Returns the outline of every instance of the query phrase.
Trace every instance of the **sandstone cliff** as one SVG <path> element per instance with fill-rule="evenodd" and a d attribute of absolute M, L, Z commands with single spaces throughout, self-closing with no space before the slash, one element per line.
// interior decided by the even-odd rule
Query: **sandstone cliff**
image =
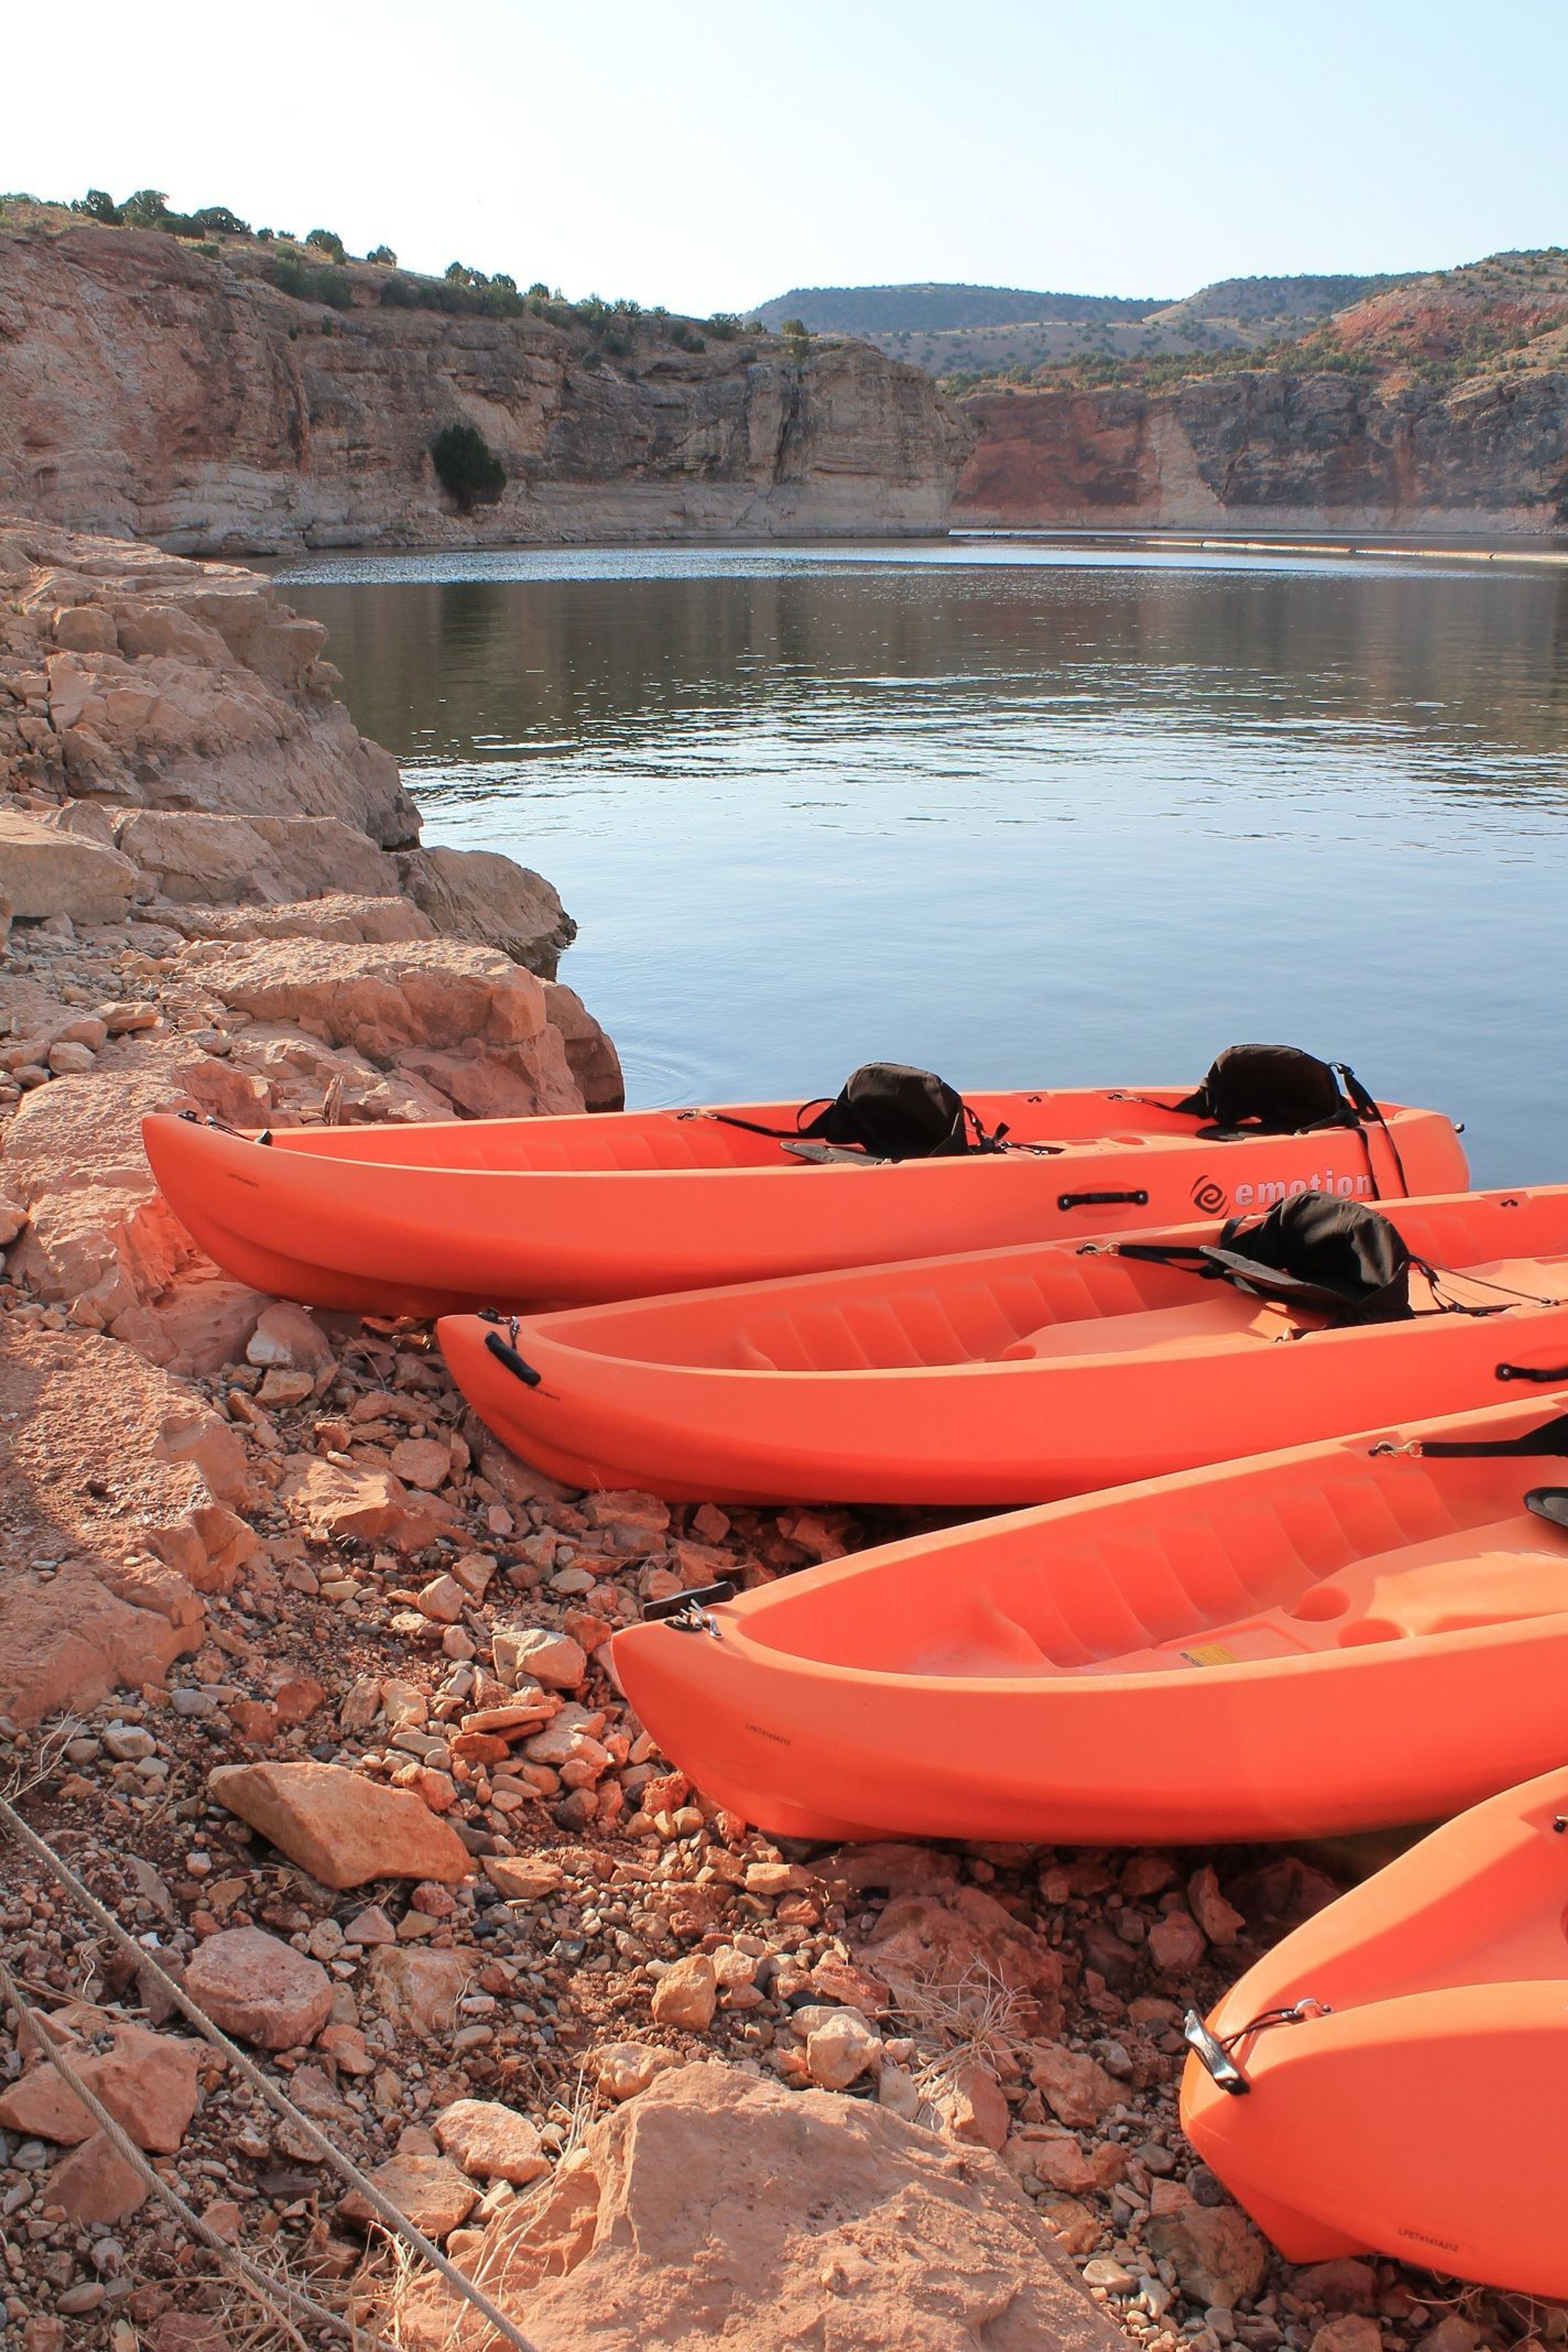
<path fill-rule="evenodd" d="M 955 498 L 954 520 L 972 526 L 1177 527 L 1544 534 L 1568 524 L 1568 371 L 1475 375 L 1445 394 L 1416 377 L 1383 383 L 1335 371 L 1298 373 L 1282 370 L 1213 375 L 1157 394 L 1132 388 L 988 392 L 963 404 L 978 436 Z"/>
<path fill-rule="evenodd" d="M 139 1118 L 153 1107 L 187 1108 L 246 1125 L 544 1113 L 619 1106 L 622 1087 L 614 1047 L 554 969 L 575 929 L 549 882 L 499 855 L 419 847 L 417 815 L 389 754 L 361 738 L 336 697 L 321 625 L 298 619 L 257 574 L 0 518 L 0 1269 L 79 1330 L 106 1332 L 161 1364 L 204 1370 L 242 1344 L 265 1303 L 205 1264 L 156 1195 L 140 1143 Z"/>
<path fill-rule="evenodd" d="M 88 226 L 0 232 L 0 506 L 77 528 L 144 537 L 189 553 L 268 552 L 310 545 L 427 545 L 740 534 L 758 538 L 942 530 L 968 436 L 960 416 L 924 373 L 855 342 L 793 348 L 773 336 L 708 341 L 646 325 L 620 357 L 543 316 L 495 318 L 380 304 L 386 272 L 356 268 L 346 309 L 297 298 L 268 282 L 263 249 L 236 244 L 205 253 L 163 233 Z M 471 421 L 500 457 L 510 480 L 500 504 L 461 516 L 434 479 L 431 438 L 452 421 Z"/>

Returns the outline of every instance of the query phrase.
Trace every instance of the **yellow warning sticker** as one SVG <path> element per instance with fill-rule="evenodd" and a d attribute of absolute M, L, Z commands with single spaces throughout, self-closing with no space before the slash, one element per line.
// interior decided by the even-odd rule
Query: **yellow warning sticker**
<path fill-rule="evenodd" d="M 1223 1643 L 1214 1643 L 1192 1649 L 1183 1650 L 1180 1654 L 1185 1662 L 1197 1666 L 1214 1666 L 1240 1663 L 1237 1654 Z"/>

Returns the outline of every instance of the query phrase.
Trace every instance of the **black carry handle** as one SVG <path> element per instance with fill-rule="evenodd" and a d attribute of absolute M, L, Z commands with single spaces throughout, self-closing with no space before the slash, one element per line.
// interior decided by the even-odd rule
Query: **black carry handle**
<path fill-rule="evenodd" d="M 1568 1365 L 1553 1368 L 1530 1368 L 1504 1362 L 1496 1366 L 1496 1377 L 1502 1381 L 1521 1381 L 1538 1385 L 1550 1386 L 1568 1383 Z"/>
<path fill-rule="evenodd" d="M 725 1578 L 705 1585 L 682 1591 L 645 1603 L 641 1612 L 644 1622 L 657 1622 L 678 1616 L 690 1609 L 699 1608 L 734 1598 L 738 1587 L 731 1580 Z"/>
<path fill-rule="evenodd" d="M 1149 1195 L 1146 1190 L 1122 1192 L 1111 1191 L 1064 1193 L 1058 1197 L 1058 1210 L 1065 1213 L 1078 1207 L 1119 1205 L 1125 1204 L 1142 1206 L 1148 1205 Z"/>
<path fill-rule="evenodd" d="M 530 1388 L 538 1388 L 543 1376 L 496 1331 L 492 1330 L 485 1334 L 485 1348 L 517 1378 Z"/>

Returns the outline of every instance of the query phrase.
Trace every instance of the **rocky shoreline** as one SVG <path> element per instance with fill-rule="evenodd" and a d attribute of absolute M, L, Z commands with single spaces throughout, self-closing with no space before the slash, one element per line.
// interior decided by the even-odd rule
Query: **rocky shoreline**
<path fill-rule="evenodd" d="M 320 2130 L 493 2294 L 542 2352 L 689 2343 L 955 2347 L 1360 2352 L 1564 2338 L 1565 2318 L 1379 2263 L 1283 2266 L 1180 2138 L 1181 2019 L 1335 1889 L 1318 1859 L 1268 1853 L 1066 1853 L 999 1846 L 785 1850 L 715 1807 L 655 1749 L 605 1673 L 605 1643 L 647 1601 L 726 1573 L 750 1587 L 885 1538 L 893 1515 L 741 1511 L 563 1489 L 504 1454 L 452 1390 L 426 1325 L 279 1306 L 203 1262 L 158 1200 L 140 1150 L 138 1118 L 170 1104 L 247 1124 L 613 1108 L 620 1095 L 613 1045 L 553 970 L 572 927 L 549 884 L 502 859 L 426 850 L 392 761 L 353 730 L 321 640 L 251 573 L 0 520 L 0 1791 L 109 1906 L 133 1946 L 92 1932 L 46 1865 L 9 1845 L 0 1883 L 0 1957 L 100 2099 L 222 2241 L 412 2352 L 502 2341 L 423 2265 L 398 2262 L 310 2137 L 262 2105 L 135 1960 L 151 1952 Z M 284 2340 L 170 2217 L 43 2061 L 13 2007 L 0 2034 L 0 2345 L 25 2352 L 226 2352 Z"/>

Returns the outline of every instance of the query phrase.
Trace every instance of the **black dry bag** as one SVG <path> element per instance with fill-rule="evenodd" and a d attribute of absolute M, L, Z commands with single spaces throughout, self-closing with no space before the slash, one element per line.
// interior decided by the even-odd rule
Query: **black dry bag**
<path fill-rule="evenodd" d="M 1414 1313 L 1409 1296 L 1410 1253 L 1396 1229 L 1377 1212 L 1357 1202 L 1305 1192 L 1279 1202 L 1256 1222 L 1234 1218 L 1223 1228 L 1218 1244 L 1203 1248 L 1201 1255 L 1215 1272 L 1251 1291 L 1332 1316 L 1337 1322 L 1369 1323 L 1405 1318 Z"/>
<path fill-rule="evenodd" d="M 971 1149 L 970 1117 L 958 1093 L 934 1074 L 904 1066 L 871 1063 L 853 1071 L 838 1095 L 814 1118 L 801 1123 L 800 1135 L 838 1147 L 859 1149 L 874 1159 L 895 1160 L 960 1155 Z"/>
<path fill-rule="evenodd" d="M 1354 1123 L 1355 1110 L 1342 1088 L 1336 1068 L 1302 1050 L 1289 1046 L 1243 1044 L 1221 1051 L 1194 1093 L 1173 1108 L 1203 1118 L 1226 1133 L 1240 1129 L 1268 1134 L 1288 1134 L 1319 1127 Z"/>

